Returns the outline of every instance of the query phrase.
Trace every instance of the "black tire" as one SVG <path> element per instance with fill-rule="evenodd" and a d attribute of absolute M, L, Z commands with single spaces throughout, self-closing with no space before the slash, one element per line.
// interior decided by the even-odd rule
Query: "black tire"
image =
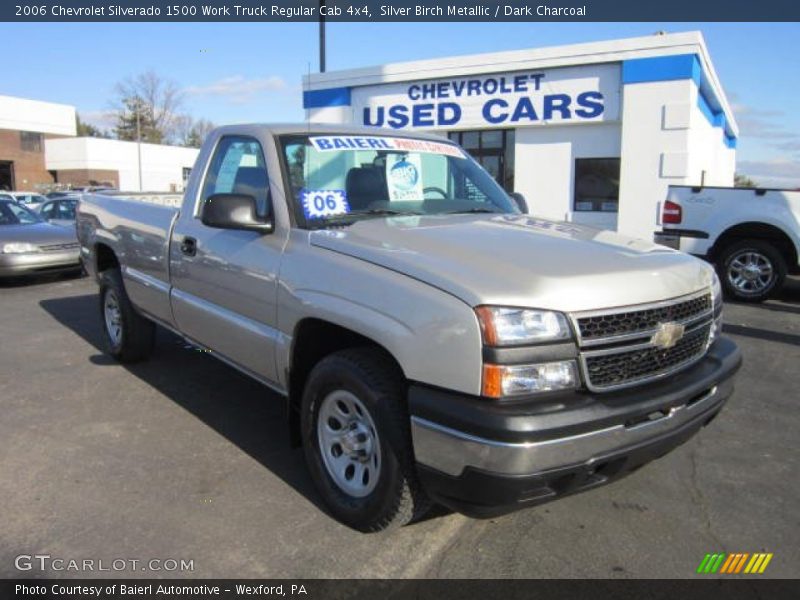
<path fill-rule="evenodd" d="M 747 239 L 732 243 L 724 248 L 719 256 L 718 265 L 719 275 L 724 291 L 729 298 L 745 302 L 763 302 L 782 287 L 787 273 L 787 266 L 786 261 L 780 250 L 768 242 L 756 239 Z M 757 282 L 745 281 L 739 285 L 736 284 L 736 263 L 741 264 L 743 257 L 755 257 L 760 265 L 768 265 L 771 270 L 770 275 L 762 277 Z"/>
<path fill-rule="evenodd" d="M 120 362 L 131 363 L 144 360 L 150 356 L 154 347 L 155 333 L 155 324 L 138 313 L 131 303 L 126 293 L 119 270 L 111 269 L 102 272 L 99 277 L 100 287 L 100 300 L 99 305 L 101 321 L 108 353 Z M 118 310 L 119 335 L 114 335 L 109 329 L 109 322 L 106 316 L 106 303 L 110 295 L 116 299 Z"/>
<path fill-rule="evenodd" d="M 423 516 L 432 504 L 418 482 L 413 454 L 409 419 L 405 397 L 406 385 L 402 375 L 392 361 L 381 352 L 371 348 L 357 348 L 337 352 L 325 358 L 316 365 L 308 377 L 302 397 L 301 428 L 306 459 L 312 478 L 334 518 L 355 529 L 366 532 L 374 532 L 393 527 L 399 527 Z M 348 392 L 358 399 L 375 426 L 380 450 L 380 465 L 374 489 L 363 497 L 354 496 L 336 483 L 322 457 L 323 448 L 317 426 L 321 407 L 330 393 Z"/>

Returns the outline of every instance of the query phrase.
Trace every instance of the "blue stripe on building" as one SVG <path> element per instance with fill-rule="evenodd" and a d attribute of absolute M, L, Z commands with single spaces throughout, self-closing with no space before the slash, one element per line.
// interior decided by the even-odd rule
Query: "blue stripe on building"
<path fill-rule="evenodd" d="M 653 57 L 627 60 L 623 62 L 622 76 L 623 84 L 691 79 L 698 85 L 700 85 L 702 74 L 702 70 L 699 60 L 695 54 L 677 55 Z"/>
<path fill-rule="evenodd" d="M 351 91 L 349 87 L 341 87 L 339 88 L 334 88 L 306 91 L 303 92 L 303 109 L 342 106 L 349 106 L 351 103 Z"/>
<path fill-rule="evenodd" d="M 736 148 L 736 137 L 728 127 L 727 120 L 719 102 L 696 54 L 683 54 L 677 55 L 642 58 L 622 61 L 622 84 L 631 84 L 692 79 L 698 88 L 698 108 L 712 126 L 722 128 L 726 146 L 730 148 Z"/>

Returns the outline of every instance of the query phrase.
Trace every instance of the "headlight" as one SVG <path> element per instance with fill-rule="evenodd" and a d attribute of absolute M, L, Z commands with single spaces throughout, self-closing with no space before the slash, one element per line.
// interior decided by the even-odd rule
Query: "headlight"
<path fill-rule="evenodd" d="M 712 293 L 713 306 L 715 310 L 722 305 L 723 298 L 722 297 L 722 290 L 721 283 L 719 277 L 715 271 L 713 271 L 713 278 L 711 291 Z"/>
<path fill-rule="evenodd" d="M 716 271 L 714 271 L 711 291 L 712 295 L 713 309 L 712 321 L 708 338 L 707 347 L 710 347 L 722 331 L 722 311 L 723 295 L 720 281 Z"/>
<path fill-rule="evenodd" d="M 501 365 L 485 364 L 483 370 L 482 395 L 486 397 L 497 398 L 572 388 L 576 387 L 577 379 L 576 365 L 573 360 L 546 363 L 525 365 Z"/>
<path fill-rule="evenodd" d="M 489 346 L 513 346 L 567 339 L 571 336 L 569 327 L 565 316 L 559 312 L 528 309 L 486 306 L 482 306 L 475 309 L 481 327 L 484 343 Z"/>
<path fill-rule="evenodd" d="M 2 253 L 9 254 L 21 253 L 34 252 L 38 251 L 38 247 L 34 245 L 29 243 L 17 242 L 7 243 L 2 246 Z"/>

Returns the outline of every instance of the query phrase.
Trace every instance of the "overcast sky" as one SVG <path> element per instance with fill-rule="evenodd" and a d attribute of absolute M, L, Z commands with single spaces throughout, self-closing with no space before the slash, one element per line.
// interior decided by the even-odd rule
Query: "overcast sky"
<path fill-rule="evenodd" d="M 0 93 L 74 105 L 83 119 L 102 124 L 116 81 L 149 69 L 176 81 L 184 91 L 186 108 L 195 118 L 208 118 L 218 124 L 251 121 L 299 121 L 304 117 L 301 105 L 301 74 L 318 69 L 317 24 L 247 24 L 141 23 L 21 24 L 1 23 L 0 36 L 6 49 L 13 49 L 17 57 L 6 62 Z M 453 55 L 547 46 L 652 34 L 656 31 L 702 30 L 719 76 L 733 106 L 741 132 L 738 150 L 738 170 L 753 177 L 760 185 L 800 186 L 800 24 L 625 23 L 547 24 L 522 23 L 430 24 L 327 24 L 328 70 Z"/>

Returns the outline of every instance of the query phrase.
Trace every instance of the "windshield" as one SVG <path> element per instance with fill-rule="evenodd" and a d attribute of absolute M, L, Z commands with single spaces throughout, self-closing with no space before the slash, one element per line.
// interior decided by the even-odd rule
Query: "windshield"
<path fill-rule="evenodd" d="M 40 217 L 28 209 L 14 202 L 0 200 L 0 226 L 5 225 L 9 225 L 32 224 L 42 222 Z"/>
<path fill-rule="evenodd" d="M 426 215 L 482 212 L 493 213 L 517 213 L 517 207 L 494 179 L 459 147 L 449 143 L 387 136 L 310 135 L 283 137 L 282 144 L 293 194 L 308 227 L 323 227 L 331 223 L 345 223 L 365 218 L 388 215 Z"/>

